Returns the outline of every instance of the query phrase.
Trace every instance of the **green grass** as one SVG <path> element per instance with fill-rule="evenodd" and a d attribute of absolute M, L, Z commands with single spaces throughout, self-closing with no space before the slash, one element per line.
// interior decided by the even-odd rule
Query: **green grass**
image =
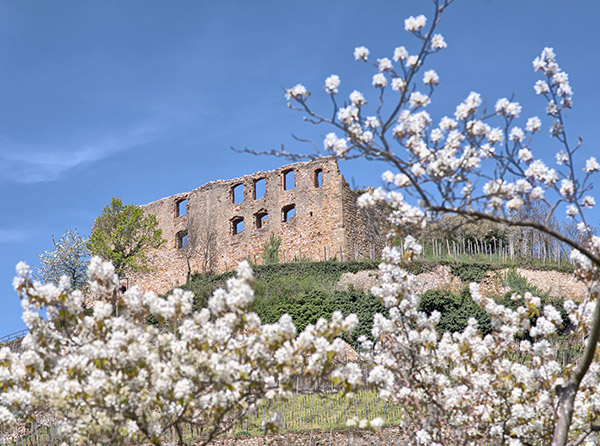
<path fill-rule="evenodd" d="M 346 427 L 346 421 L 351 418 L 368 419 L 380 417 L 384 420 L 386 425 L 394 425 L 400 423 L 401 409 L 396 406 L 379 398 L 376 392 L 363 390 L 349 398 L 338 392 L 329 392 L 306 394 L 296 394 L 288 399 L 277 399 L 268 401 L 262 405 L 254 416 L 244 420 L 234 428 L 232 435 L 262 435 L 261 424 L 264 419 L 268 419 L 273 412 L 277 412 L 280 417 L 280 426 L 283 431 L 294 432 L 317 430 L 342 429 Z"/>

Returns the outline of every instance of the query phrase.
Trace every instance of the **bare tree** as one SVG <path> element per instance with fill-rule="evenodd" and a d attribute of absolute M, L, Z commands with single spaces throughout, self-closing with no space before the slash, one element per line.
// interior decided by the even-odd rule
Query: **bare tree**
<path fill-rule="evenodd" d="M 211 219 L 206 216 L 202 219 L 188 215 L 188 233 L 186 245 L 182 247 L 183 254 L 186 260 L 187 270 L 186 282 L 189 283 L 192 272 L 192 259 L 198 258 L 202 273 L 213 273 L 216 267 L 217 255 L 216 243 L 217 245 L 217 234 Z"/>

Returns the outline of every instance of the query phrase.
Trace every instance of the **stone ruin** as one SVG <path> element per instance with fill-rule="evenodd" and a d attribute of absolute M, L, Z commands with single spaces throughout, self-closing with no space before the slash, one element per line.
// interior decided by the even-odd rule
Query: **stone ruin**
<path fill-rule="evenodd" d="M 367 210 L 358 208 L 356 202 L 358 194 L 352 190 L 341 174 L 336 160 L 330 156 L 305 162 L 290 164 L 271 171 L 263 171 L 235 179 L 213 181 L 189 192 L 178 194 L 141 206 L 145 212 L 156 216 L 166 243 L 160 248 L 149 253 L 150 273 L 131 275 L 129 282 L 141 285 L 146 289 L 161 293 L 185 282 L 188 272 L 221 272 L 234 269 L 240 261 L 247 259 L 256 264 L 262 264 L 264 247 L 272 234 L 280 238 L 279 262 L 306 260 L 317 261 L 335 258 L 339 260 L 354 260 L 379 257 L 385 244 L 384 218 L 381 210 Z"/>

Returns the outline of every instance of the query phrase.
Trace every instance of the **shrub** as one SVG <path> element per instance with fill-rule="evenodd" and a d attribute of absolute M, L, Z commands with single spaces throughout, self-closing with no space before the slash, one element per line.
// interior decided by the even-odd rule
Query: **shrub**
<path fill-rule="evenodd" d="M 440 312 L 441 316 L 437 327 L 440 332 L 462 332 L 466 326 L 469 319 L 474 318 L 477 320 L 480 331 L 484 334 L 489 334 L 491 331 L 491 324 L 489 315 L 476 304 L 471 298 L 467 288 L 459 295 L 453 294 L 447 291 L 429 290 L 421 295 L 421 301 L 418 309 L 430 315 L 434 311 Z"/>

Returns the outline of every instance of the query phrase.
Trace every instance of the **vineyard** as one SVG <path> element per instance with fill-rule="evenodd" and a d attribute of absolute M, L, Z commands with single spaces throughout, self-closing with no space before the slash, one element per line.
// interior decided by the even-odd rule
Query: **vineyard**
<path fill-rule="evenodd" d="M 376 445 L 385 440 L 395 443 L 399 440 L 399 433 L 395 427 L 399 424 L 401 416 L 401 408 L 383 400 L 373 391 L 366 389 L 351 395 L 343 396 L 338 390 L 324 383 L 314 385 L 312 392 L 302 393 L 297 390 L 307 385 L 299 383 L 289 398 L 275 398 L 264 403 L 253 417 L 239 421 L 228 435 L 214 439 L 213 444 L 253 444 L 259 437 L 264 442 L 268 437 L 264 435 L 265 424 L 274 413 L 279 426 L 278 433 L 271 438 L 279 438 L 275 444 L 297 444 L 310 445 L 325 444 Z M 38 417 L 30 422 L 21 424 L 9 432 L 0 431 L 0 444 L 8 446 L 37 446 L 58 444 L 55 440 L 56 420 L 46 414 Z M 380 416 L 384 421 L 383 432 L 378 433 L 355 426 L 348 427 L 348 420 L 372 419 Z M 188 426 L 182 426 L 185 442 L 192 443 L 203 439 L 203 432 Z M 163 441 L 174 442 L 176 437 L 175 432 L 168 431 L 164 436 Z M 299 441 L 298 436 L 303 439 Z"/>

